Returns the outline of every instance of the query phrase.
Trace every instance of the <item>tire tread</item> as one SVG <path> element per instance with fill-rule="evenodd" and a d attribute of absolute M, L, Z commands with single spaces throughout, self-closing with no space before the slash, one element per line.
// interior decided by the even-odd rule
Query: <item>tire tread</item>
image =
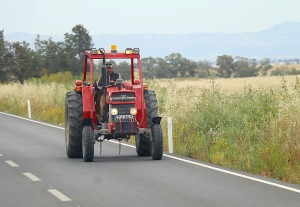
<path fill-rule="evenodd" d="M 66 95 L 65 112 L 65 129 L 69 128 L 69 134 L 66 129 L 65 136 L 67 156 L 70 158 L 82 158 L 82 136 L 83 118 L 82 101 L 82 97 L 80 93 L 73 91 L 69 92 L 68 91 Z M 67 145 L 67 135 L 69 139 L 69 143 Z"/>

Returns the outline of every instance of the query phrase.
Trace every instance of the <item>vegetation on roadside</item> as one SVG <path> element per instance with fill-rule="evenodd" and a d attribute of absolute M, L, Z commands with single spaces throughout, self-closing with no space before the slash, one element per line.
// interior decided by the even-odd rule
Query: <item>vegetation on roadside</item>
<path fill-rule="evenodd" d="M 46 122 L 56 124 L 62 126 L 64 122 L 64 112 L 65 96 L 66 92 L 72 90 L 73 86 L 74 87 L 72 83 L 66 85 L 66 84 L 51 82 L 53 83 L 43 83 L 39 80 L 32 80 L 32 82 L 27 82 L 23 84 L 14 83 L 4 84 L 0 85 L 0 111 L 9 113 L 25 117 L 28 117 L 28 113 L 27 100 L 30 100 L 31 106 L 32 115 L 32 119 Z"/>
<path fill-rule="evenodd" d="M 240 87 L 235 90 L 223 90 L 220 79 L 212 80 L 203 79 L 193 80 L 199 84 L 191 87 L 191 81 L 174 79 L 168 80 L 148 80 L 149 87 L 156 92 L 159 104 L 160 113 L 164 118 L 162 122 L 165 141 L 165 148 L 167 152 L 167 129 L 166 118 L 170 116 L 173 120 L 173 129 L 174 149 L 175 153 L 215 164 L 262 175 L 293 183 L 300 184 L 300 167 L 299 163 L 300 157 L 300 84 L 298 77 L 283 77 L 276 87 L 258 87 L 247 83 L 248 79 L 242 79 Z M 65 93 L 73 88 L 72 81 L 68 84 L 43 81 L 34 79 L 23 84 L 12 83 L 0 85 L 0 111 L 27 117 L 27 99 L 31 99 L 32 115 L 33 119 L 61 125 L 64 123 L 64 101 Z M 226 86 L 233 86 L 238 79 L 227 79 Z M 265 83 L 270 77 L 262 77 L 266 80 L 260 83 Z"/>
<path fill-rule="evenodd" d="M 294 183 L 300 184 L 300 167 L 299 163 L 300 157 L 300 84 L 299 80 L 296 76 L 292 86 L 283 77 L 280 84 L 276 89 L 268 88 L 260 88 L 256 89 L 250 85 L 245 84 L 241 90 L 229 93 L 225 93 L 213 79 L 210 83 L 210 86 L 199 88 L 183 87 L 185 86 L 177 87 L 178 82 L 173 80 L 163 86 L 155 81 L 150 84 L 153 89 L 157 92 L 161 114 L 164 118 L 169 116 L 173 118 L 173 129 L 174 151 L 179 154 L 204 161 L 232 168 L 262 175 Z M 163 128 L 165 136 L 167 134 L 166 123 Z M 167 150 L 167 138 L 164 145 Z"/>

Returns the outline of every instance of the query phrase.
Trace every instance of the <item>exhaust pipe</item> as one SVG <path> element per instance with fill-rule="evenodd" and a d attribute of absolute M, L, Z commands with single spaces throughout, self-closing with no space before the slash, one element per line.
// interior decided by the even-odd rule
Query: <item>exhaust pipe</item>
<path fill-rule="evenodd" d="M 105 64 L 105 53 L 104 49 L 100 49 L 100 53 L 103 55 L 103 59 L 102 72 L 101 70 L 102 74 L 101 73 L 102 77 L 102 81 L 101 84 L 103 91 L 104 98 L 106 96 L 107 80 L 107 72 Z"/>

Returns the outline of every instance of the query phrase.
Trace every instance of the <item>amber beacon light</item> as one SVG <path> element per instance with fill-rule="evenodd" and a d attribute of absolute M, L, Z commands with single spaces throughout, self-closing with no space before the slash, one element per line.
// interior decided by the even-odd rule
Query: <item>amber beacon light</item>
<path fill-rule="evenodd" d="M 117 53 L 117 48 L 116 44 L 112 44 L 111 47 L 111 52 L 113 53 Z"/>

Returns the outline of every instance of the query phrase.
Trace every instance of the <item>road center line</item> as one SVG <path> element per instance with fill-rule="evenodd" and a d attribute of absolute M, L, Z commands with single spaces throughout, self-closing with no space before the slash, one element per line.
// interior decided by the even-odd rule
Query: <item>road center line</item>
<path fill-rule="evenodd" d="M 207 165 L 192 161 L 176 157 L 171 155 L 163 154 L 166 157 L 180 161 L 195 165 L 199 166 L 213 170 L 224 173 L 239 177 L 250 180 L 258 182 L 269 185 L 283 189 L 291 191 L 298 193 L 300 193 L 300 190 L 295 188 L 290 187 L 283 185 L 260 179 L 245 175 L 233 172 L 219 168 Z M 48 126 L 55 128 L 61 129 L 65 130 L 63 129 L 65 128 L 56 126 L 49 124 L 47 124 L 40 122 L 32 120 L 17 116 L 1 112 L 0 113 L 1 114 L 2 114 L 18 118 L 33 122 Z M 136 147 L 128 144 L 120 143 L 123 145 L 129 147 L 134 148 Z M 119 142 L 117 141 L 108 141 L 114 143 L 119 144 Z"/>
<path fill-rule="evenodd" d="M 64 201 L 73 201 L 71 199 L 63 194 L 59 191 L 55 189 L 48 189 L 48 191 L 59 199 L 59 200 Z"/>
<path fill-rule="evenodd" d="M 31 173 L 27 172 L 22 174 L 24 174 L 24 175 L 33 181 L 41 181 L 41 179 L 40 179 Z"/>
<path fill-rule="evenodd" d="M 4 161 L 12 167 L 18 167 L 19 165 L 10 160 L 6 160 L 8 161 Z"/>

